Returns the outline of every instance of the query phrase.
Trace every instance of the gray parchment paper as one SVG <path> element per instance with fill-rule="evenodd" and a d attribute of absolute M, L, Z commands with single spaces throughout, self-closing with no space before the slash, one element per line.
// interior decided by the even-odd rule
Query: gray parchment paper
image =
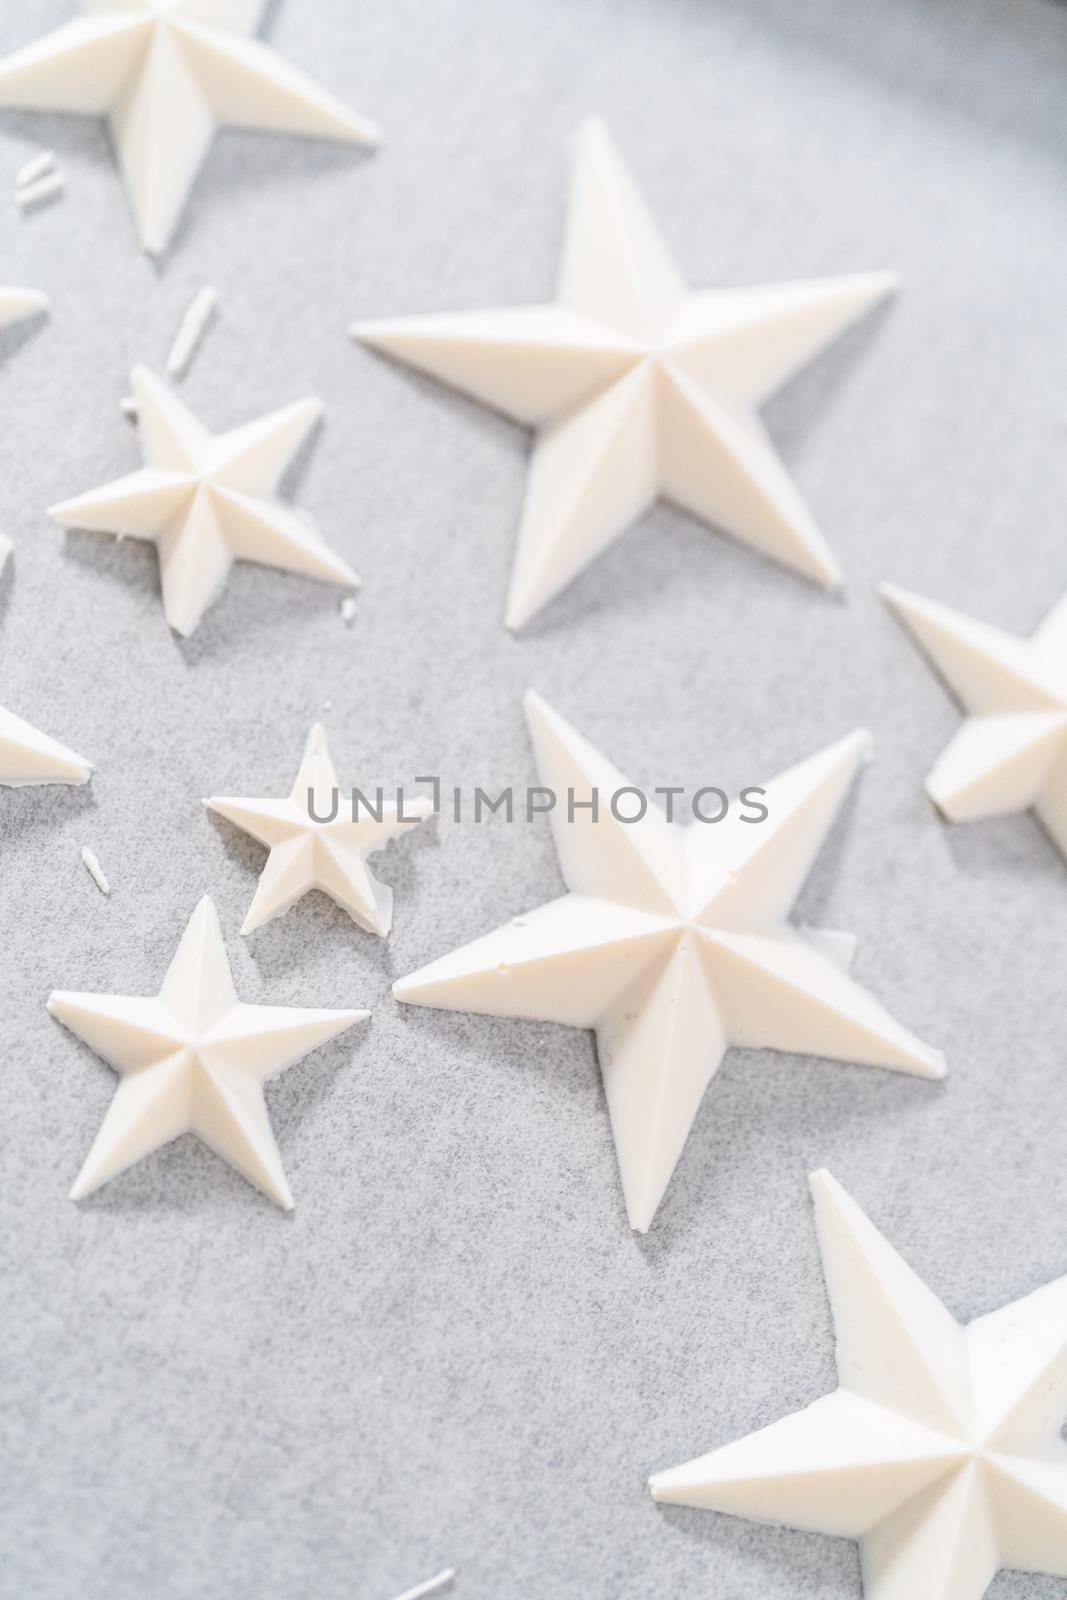
<path fill-rule="evenodd" d="M 0 523 L 17 545 L 0 590 L 0 701 L 95 760 L 92 787 L 0 796 L 0 1118 L 3 1124 L 3 1594 L 17 1600 L 381 1600 L 450 1563 L 471 1600 L 848 1597 L 860 1594 L 852 1545 L 651 1504 L 645 1476 L 797 1409 L 833 1386 L 832 1336 L 804 1178 L 826 1163 L 958 1317 L 971 1318 L 1067 1270 L 1067 878 L 1030 819 L 949 830 L 937 822 L 920 788 L 958 713 L 873 593 L 886 577 L 1022 633 L 1067 586 L 1067 10 L 1037 0 L 288 0 L 268 15 L 267 38 L 386 130 L 378 156 L 254 135 L 221 138 L 161 269 L 139 255 L 102 126 L 83 119 L 0 115 L 0 178 L 47 144 L 68 170 L 66 197 L 24 219 L 5 201 L 1 277 L 51 294 L 51 320 L 5 340 L 0 377 Z M 533 684 L 637 783 L 754 783 L 863 723 L 878 750 L 802 898 L 803 918 L 860 934 L 857 974 L 907 1023 L 950 1055 L 945 1085 L 780 1055 L 733 1053 L 714 1082 L 651 1235 L 628 1233 L 591 1037 L 561 1028 L 400 1009 L 390 981 L 560 890 L 547 824 L 426 827 L 378 862 L 398 893 L 394 936 L 376 942 L 318 897 L 247 941 L 237 937 L 264 853 L 200 807 L 206 793 L 285 794 L 311 721 L 324 717 L 343 782 L 397 782 L 431 770 L 464 785 L 536 781 L 519 701 Z M 892 265 L 905 280 L 901 297 L 804 374 L 768 411 L 775 437 L 848 572 L 840 604 L 665 507 L 650 515 L 517 640 L 500 625 L 529 441 L 501 420 L 350 345 L 354 317 L 543 300 L 554 286 L 573 131 L 588 111 L 603 114 L 693 285 L 736 284 Z M 51 527 L 42 509 L 138 465 L 135 435 L 117 407 L 133 360 L 162 364 L 184 306 L 204 281 L 219 286 L 222 307 L 182 391 L 211 426 L 232 426 L 308 392 L 324 397 L 327 421 L 289 487 L 365 579 L 353 627 L 342 624 L 338 591 L 246 566 L 188 644 L 166 630 L 151 550 Z M 373 1021 L 284 1075 L 267 1096 L 298 1209 L 287 1218 L 188 1137 L 76 1207 L 65 1196 L 110 1099 L 115 1077 L 44 1012 L 51 987 L 154 993 L 194 903 L 215 896 L 242 997 L 257 1002 L 371 1006 Z M 8 0 L 0 15 L 3 51 L 67 19 L 68 0 Z M 1056 1582 L 1002 1575 L 994 1600 L 1063 1594 Z M 105 901 L 79 862 L 89 843 L 114 885 Z"/>

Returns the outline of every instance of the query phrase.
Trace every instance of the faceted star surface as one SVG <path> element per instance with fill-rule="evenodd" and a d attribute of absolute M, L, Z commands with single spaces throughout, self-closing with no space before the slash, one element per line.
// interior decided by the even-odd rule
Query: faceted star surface
<path fill-rule="evenodd" d="M 1067 597 L 1063 597 L 1029 640 L 1022 640 L 892 585 L 882 585 L 882 594 L 969 714 L 927 777 L 925 789 L 941 813 L 952 822 L 979 820 L 1033 809 L 1061 852 L 1067 855 Z"/>
<path fill-rule="evenodd" d="M 91 777 L 91 763 L 10 712 L 0 707 L 0 786 L 15 787 L 45 784 L 84 784 Z"/>
<path fill-rule="evenodd" d="M 647 1231 L 670 1179 L 706 1089 L 729 1047 L 770 1048 L 889 1068 L 929 1078 L 944 1076 L 943 1058 L 912 1035 L 842 970 L 840 938 L 804 933 L 786 919 L 869 745 L 868 735 L 856 733 L 774 778 L 764 793 L 767 820 L 754 824 L 735 806 L 721 823 L 672 827 L 655 805 L 636 823 L 617 822 L 607 802 L 626 780 L 536 695 L 527 695 L 527 713 L 542 784 L 558 796 L 551 823 L 568 894 L 396 983 L 393 991 L 401 1001 L 458 1010 L 549 1020 L 594 1030 L 631 1227 Z M 568 790 L 578 806 L 598 794 L 599 816 L 580 810 L 568 821 Z M 624 814 L 636 811 L 631 793 Z"/>
<path fill-rule="evenodd" d="M 164 251 L 219 126 L 326 138 L 367 145 L 377 143 L 377 130 L 288 64 L 275 52 L 253 38 L 266 6 L 266 0 L 83 0 L 81 15 L 0 62 L 0 105 L 107 117 L 142 247 L 153 254 Z"/>
<path fill-rule="evenodd" d="M 763 428 L 757 409 L 811 358 L 891 290 L 895 281 L 886 272 L 758 288 L 689 293 L 601 124 L 590 121 L 582 132 L 557 301 L 551 305 L 359 323 L 351 330 L 357 338 L 452 385 L 537 431 L 506 616 L 512 629 L 526 623 L 660 497 L 819 583 L 833 587 L 841 581 L 837 563 Z"/>
<path fill-rule="evenodd" d="M 654 1498 L 859 1540 L 866 1600 L 979 1600 L 1001 1567 L 1067 1577 L 1067 1447 L 1060 1433 L 1067 1407 L 1067 1276 L 962 1328 L 898 1255 L 829 1173 L 820 1171 L 811 1178 L 821 1253 L 836 1328 L 839 1389 L 806 1409 L 711 1454 L 651 1478 Z"/>
<path fill-rule="evenodd" d="M 278 1205 L 290 1210 L 293 1202 L 265 1105 L 262 1084 L 370 1014 L 363 1010 L 333 1010 L 245 1005 L 236 997 L 215 908 L 205 895 L 190 919 L 157 998 L 54 992 L 48 1000 L 49 1011 L 119 1073 L 121 1082 L 72 1192 L 71 1199 L 81 1199 L 118 1174 L 185 1132 L 193 1133 Z"/>
<path fill-rule="evenodd" d="M 348 565 L 328 549 L 311 517 L 284 504 L 276 496 L 277 486 L 322 414 L 321 402 L 307 398 L 223 435 L 211 435 L 167 385 L 144 367 L 136 367 L 132 376 L 145 468 L 51 508 L 48 514 L 64 527 L 88 529 L 146 540 L 156 545 L 159 557 L 164 610 L 169 625 L 181 635 L 190 635 L 224 586 L 234 561 L 243 560 L 354 588 L 360 581 Z"/>
<path fill-rule="evenodd" d="M 270 853 L 242 929 L 245 935 L 285 912 L 310 890 L 320 890 L 341 906 L 360 927 L 384 937 L 391 930 L 393 890 L 375 879 L 365 862 L 367 857 L 433 814 L 430 800 L 419 797 L 405 798 L 402 808 L 370 791 L 355 808 L 351 794 L 341 791 L 322 726 L 316 723 L 308 738 L 301 765 L 288 800 L 212 797 L 203 803 L 269 847 Z"/>

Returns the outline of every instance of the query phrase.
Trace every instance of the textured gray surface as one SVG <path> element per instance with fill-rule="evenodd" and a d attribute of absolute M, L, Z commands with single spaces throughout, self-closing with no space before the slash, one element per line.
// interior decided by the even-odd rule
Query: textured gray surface
<path fill-rule="evenodd" d="M 448 1562 L 477 1597 L 858 1596 L 858 1561 L 849 1544 L 651 1504 L 644 1477 L 802 1405 L 833 1385 L 832 1340 L 804 1179 L 826 1163 L 961 1318 L 1001 1305 L 1067 1268 L 1063 1213 L 1067 887 L 1063 866 L 1029 819 L 949 831 L 934 820 L 919 784 L 957 719 L 949 700 L 872 595 L 885 576 L 1021 632 L 1067 585 L 1067 318 L 1067 11 L 1035 0 L 806 0 L 536 0 L 291 0 L 271 16 L 272 42 L 386 128 L 379 156 L 231 134 L 219 143 L 162 270 L 140 258 L 101 127 L 78 119 L 0 118 L 0 173 L 50 143 L 69 170 L 67 197 L 23 222 L 8 205 L 1 276 L 51 293 L 51 321 L 7 343 L 0 379 L 0 523 L 17 543 L 0 591 L 0 700 L 97 762 L 91 789 L 0 796 L 0 1040 L 3 1134 L 4 1594 L 23 1600 L 383 1599 Z M 263 852 L 200 809 L 203 793 L 286 793 L 310 722 L 324 711 L 342 780 L 393 781 L 434 769 L 464 784 L 533 780 L 519 696 L 532 683 L 638 782 L 754 782 L 863 722 L 878 750 L 800 905 L 806 918 L 860 933 L 858 972 L 902 1019 L 950 1054 L 946 1085 L 776 1055 L 732 1055 L 714 1083 L 651 1236 L 628 1234 L 591 1038 L 573 1031 L 397 1008 L 389 981 L 559 890 L 548 827 L 434 825 L 378 861 L 397 890 L 396 930 L 386 946 L 316 898 L 246 942 L 237 937 Z M 694 286 L 893 265 L 905 292 L 773 404 L 772 429 L 848 571 L 848 602 L 839 605 L 666 508 L 652 514 L 516 641 L 499 624 L 527 453 L 524 436 L 481 410 L 353 349 L 344 333 L 353 316 L 543 299 L 554 283 L 572 132 L 587 110 L 603 113 Z M 340 623 L 337 591 L 245 567 L 188 645 L 167 634 L 150 551 L 51 528 L 41 508 L 135 466 L 136 440 L 117 408 L 131 360 L 161 363 L 187 299 L 204 280 L 220 286 L 223 307 L 183 391 L 211 424 L 231 425 L 307 391 L 324 396 L 328 418 L 294 488 L 365 580 L 353 628 Z M 288 1072 L 267 1094 L 298 1209 L 288 1219 L 189 1138 L 74 1207 L 65 1196 L 112 1093 L 113 1075 L 44 1013 L 51 986 L 153 993 L 197 897 L 214 894 L 245 999 L 373 1007 L 372 1024 Z M 68 15 L 67 0 L 10 0 L 0 19 L 4 51 Z M 1062 1594 L 1062 1583 L 1002 1574 L 994 1600 Z M 93 846 L 115 888 L 104 901 L 77 859 Z"/>

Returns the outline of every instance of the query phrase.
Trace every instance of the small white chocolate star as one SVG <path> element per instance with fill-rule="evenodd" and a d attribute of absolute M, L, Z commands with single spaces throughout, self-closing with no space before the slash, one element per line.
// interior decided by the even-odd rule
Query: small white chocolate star
<path fill-rule="evenodd" d="M 210 797 L 203 803 L 269 847 L 270 853 L 241 931 L 245 935 L 284 913 L 310 890 L 320 890 L 336 902 L 363 930 L 382 936 L 388 935 L 392 922 L 393 892 L 374 877 L 367 866 L 367 857 L 433 814 L 431 801 L 423 797 L 404 798 L 402 808 L 374 792 L 355 799 L 341 792 L 327 746 L 324 729 L 317 723 L 311 730 L 297 777 L 287 800 Z"/>
<path fill-rule="evenodd" d="M 142 366 L 130 375 L 146 467 L 97 489 L 52 507 L 48 514 L 64 527 L 88 529 L 146 540 L 156 545 L 159 557 L 164 609 L 168 623 L 178 634 L 190 635 L 224 586 L 234 561 L 245 560 L 335 584 L 357 588 L 360 580 L 348 565 L 328 549 L 311 517 L 287 506 L 275 495 L 279 482 L 322 414 L 319 400 L 303 399 L 263 418 L 220 435 L 211 435 L 164 382 Z"/>
<path fill-rule="evenodd" d="M 265 1105 L 262 1084 L 370 1014 L 364 1010 L 315 1010 L 242 1004 L 235 993 L 215 908 L 205 895 L 189 921 L 157 998 L 58 992 L 51 994 L 47 1009 L 119 1073 L 121 1082 L 70 1196 L 77 1200 L 185 1132 L 192 1132 L 283 1209 L 294 1205 Z"/>

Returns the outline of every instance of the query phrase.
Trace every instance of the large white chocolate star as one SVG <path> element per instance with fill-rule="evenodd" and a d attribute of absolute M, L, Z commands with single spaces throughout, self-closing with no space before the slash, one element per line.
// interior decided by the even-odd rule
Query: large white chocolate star
<path fill-rule="evenodd" d="M 342 793 L 321 724 L 312 727 L 300 767 L 288 800 L 211 797 L 203 803 L 269 847 L 270 853 L 241 931 L 245 935 L 285 912 L 309 891 L 318 889 L 337 902 L 361 928 L 384 937 L 391 930 L 393 890 L 376 879 L 367 867 L 366 858 L 432 814 L 432 803 L 424 797 L 405 798 L 402 807 L 376 792 L 358 798 Z"/>
<path fill-rule="evenodd" d="M 377 143 L 378 131 L 253 37 L 267 0 L 81 0 L 84 14 L 0 62 L 0 105 L 107 117 L 142 247 L 155 254 L 165 249 L 218 126 L 319 137 L 369 145 Z"/>
<path fill-rule="evenodd" d="M 661 496 L 821 584 L 840 582 L 837 564 L 759 421 L 758 407 L 807 361 L 890 291 L 895 281 L 886 273 L 747 289 L 688 293 L 602 125 L 589 121 L 582 133 L 559 291 L 552 305 L 356 324 L 353 335 L 537 429 L 506 617 L 508 627 L 522 627 Z"/>
<path fill-rule="evenodd" d="M 1060 1433 L 1067 1406 L 1067 1276 L 962 1328 L 905 1263 L 829 1173 L 812 1176 L 819 1241 L 837 1336 L 838 1391 L 803 1410 L 709 1455 L 651 1478 L 654 1498 L 859 1540 L 866 1600 L 980 1600 L 1000 1567 L 1067 1577 L 1067 1447 Z"/>
<path fill-rule="evenodd" d="M 0 786 L 15 787 L 46 784 L 84 784 L 91 777 L 92 767 L 88 761 L 0 706 Z"/>
<path fill-rule="evenodd" d="M 70 1196 L 78 1199 L 185 1132 L 191 1132 L 279 1205 L 291 1210 L 293 1202 L 265 1105 L 262 1084 L 370 1014 L 363 1010 L 333 1010 L 245 1005 L 236 996 L 215 908 L 205 895 L 190 918 L 157 998 L 57 992 L 49 996 L 48 1010 L 118 1072 L 121 1082 Z"/>
<path fill-rule="evenodd" d="M 1060 850 L 1067 856 L 1067 596 L 1061 599 L 1031 638 L 1025 641 L 889 584 L 880 591 L 970 714 L 925 780 L 927 793 L 944 816 L 954 822 L 983 819 L 1033 809 Z"/>
<path fill-rule="evenodd" d="M 144 367 L 136 367 L 131 376 L 146 467 L 97 489 L 52 507 L 48 514 L 64 527 L 88 529 L 147 540 L 158 547 L 164 608 L 168 624 L 183 636 L 191 634 L 222 589 L 235 560 L 246 560 L 340 585 L 356 587 L 360 581 L 348 565 L 328 549 L 311 518 L 284 505 L 276 496 L 278 484 L 323 412 L 320 401 L 307 398 L 225 434 L 211 436 L 170 388 Z"/>
<path fill-rule="evenodd" d="M 765 788 L 766 820 L 752 824 L 736 806 L 722 822 L 673 829 L 653 804 L 640 822 L 620 823 L 609 807 L 610 796 L 629 787 L 620 774 L 535 694 L 525 702 L 542 784 L 558 797 L 552 820 L 561 869 L 570 893 L 396 983 L 399 1000 L 430 1006 L 554 1021 L 594 1030 L 631 1227 L 647 1231 L 676 1164 L 707 1085 L 729 1047 L 770 1048 L 886 1067 L 930 1078 L 944 1076 L 942 1057 L 913 1036 L 842 970 L 839 939 L 805 934 L 786 919 L 870 742 L 866 733 L 856 733 L 783 773 Z M 618 810 L 632 816 L 637 809 L 632 788 Z M 578 808 L 597 792 L 599 817 Z M 575 793 L 575 821 L 568 821 L 569 790 Z"/>

